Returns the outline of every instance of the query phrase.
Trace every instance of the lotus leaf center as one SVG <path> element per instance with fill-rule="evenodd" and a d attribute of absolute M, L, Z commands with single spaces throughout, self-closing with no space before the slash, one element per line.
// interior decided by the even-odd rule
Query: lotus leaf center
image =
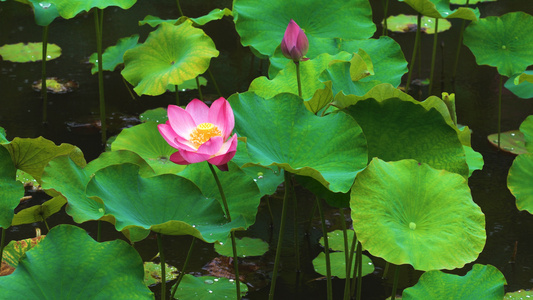
<path fill-rule="evenodd" d="M 201 123 L 191 132 L 190 137 L 190 142 L 197 148 L 201 145 L 206 142 L 211 138 L 215 136 L 222 136 L 221 131 L 218 129 L 219 128 L 211 123 Z"/>
<path fill-rule="evenodd" d="M 416 228 L 416 223 L 412 222 L 410 222 L 409 225 L 409 227 L 411 230 L 415 230 Z"/>
<path fill-rule="evenodd" d="M 504 45 L 502 45 L 502 49 L 505 50 L 506 50 L 506 46 Z"/>

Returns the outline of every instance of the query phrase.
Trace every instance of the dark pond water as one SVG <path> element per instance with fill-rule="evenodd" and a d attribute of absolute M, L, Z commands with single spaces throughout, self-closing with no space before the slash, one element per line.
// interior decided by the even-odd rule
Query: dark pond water
<path fill-rule="evenodd" d="M 499 76 L 494 68 L 476 65 L 474 57 L 466 47 L 462 48 L 456 86 L 451 85 L 450 78 L 461 20 L 452 20 L 452 29 L 438 35 L 444 46 L 438 51 L 437 76 L 441 76 L 442 84 L 436 84 L 437 91 L 456 92 L 458 121 L 473 130 L 472 147 L 483 155 L 485 162 L 483 170 L 475 172 L 469 181 L 474 199 L 486 215 L 487 244 L 476 263 L 495 265 L 506 276 L 508 292 L 533 287 L 533 215 L 516 210 L 515 200 L 506 187 L 506 176 L 515 156 L 497 151 L 487 141 L 486 136 L 497 131 L 497 106 Z M 41 101 L 39 93 L 32 90 L 31 83 L 40 78 L 40 63 L 19 64 L 0 60 L 0 125 L 7 130 L 8 138 L 42 136 L 57 143 L 71 143 L 82 149 L 88 161 L 97 157 L 103 148 L 100 144 L 100 134 L 94 126 L 79 126 L 93 123 L 98 117 L 98 94 L 97 77 L 90 75 L 90 65 L 85 63 L 90 55 L 96 51 L 93 15 L 85 14 L 70 20 L 57 19 L 50 25 L 49 41 L 62 47 L 62 56 L 48 63 L 48 75 L 77 81 L 80 87 L 74 93 L 49 96 L 49 124 L 45 128 L 41 123 Z M 312 197 L 302 192 L 299 201 L 297 215 L 302 264 L 302 272 L 297 276 L 292 241 L 294 228 L 289 224 L 282 256 L 283 269 L 278 284 L 278 294 L 285 299 L 325 299 L 326 283 L 314 270 L 310 262 L 321 250 L 317 243 L 321 234 L 319 220 L 315 217 L 312 221 L 309 234 L 305 234 L 312 208 Z M 226 19 L 206 25 L 204 29 L 213 39 L 221 56 L 211 61 L 212 70 L 225 97 L 235 92 L 245 91 L 253 78 L 266 73 L 268 63 L 253 59 L 249 51 L 241 46 L 231 21 Z M 122 128 L 136 123 L 138 114 L 148 109 L 165 106 L 175 101 L 173 93 L 155 97 L 143 96 L 132 99 L 121 78 L 119 71 L 105 73 L 105 89 L 109 122 L 109 135 L 116 135 Z M 152 28 L 147 26 L 139 27 L 137 22 L 149 14 L 164 18 L 176 18 L 178 14 L 175 1 L 158 1 L 140 0 L 128 11 L 112 8 L 104 11 L 104 47 L 115 44 L 117 39 L 139 33 L 143 42 Z M 32 11 L 22 4 L 9 1 L 0 3 L 0 45 L 41 41 L 42 29 L 35 25 Z M 276 193 L 270 200 L 275 226 L 271 228 L 270 215 L 265 201 L 261 204 L 256 224 L 244 234 L 261 238 L 271 243 L 271 249 L 276 247 L 282 193 Z M 520 99 L 504 89 L 502 130 L 517 129 L 522 121 L 533 112 L 533 101 Z M 392 280 L 382 280 L 380 276 L 385 263 L 380 259 L 373 259 L 377 272 L 364 278 L 363 299 L 384 299 L 390 291 Z M 246 299 L 266 299 L 268 294 L 267 279 L 271 271 L 274 251 L 270 251 L 264 258 L 248 261 L 260 265 L 264 272 L 258 272 L 254 277 L 251 289 L 259 289 L 248 294 Z M 482 16 L 501 15 L 508 12 L 521 10 L 533 15 L 533 6 L 529 0 L 506 0 L 479 5 Z M 165 248 L 170 264 L 180 267 L 186 255 L 191 237 L 165 237 Z M 231 1 L 182 1 L 182 7 L 186 15 L 193 17 L 203 15 L 213 8 L 231 7 Z M 200 275 L 203 267 L 215 256 L 212 245 L 197 243 L 190 271 Z M 422 35 L 422 77 L 428 77 L 433 36 Z M 44 227 L 41 223 L 9 228 L 6 241 L 34 236 L 34 227 Z M 157 254 L 156 240 L 152 237 L 134 245 L 145 261 Z M 402 47 L 405 57 L 410 58 L 415 33 L 390 34 Z M 415 284 L 421 273 L 403 265 L 401 273 L 400 289 Z M 390 14 L 414 14 L 411 8 L 402 2 L 391 1 Z M 329 208 L 329 230 L 340 229 L 338 210 Z M 50 226 L 73 222 L 65 213 L 52 216 L 49 220 Z M 382 1 L 371 0 L 376 24 L 382 20 Z M 110 224 L 104 224 L 105 240 L 121 238 Z M 202 89 L 207 99 L 216 97 L 216 89 L 210 84 Z M 334 287 L 336 298 L 342 293 L 343 281 L 335 279 Z M 96 229 L 96 222 L 81 225 L 93 235 Z M 197 97 L 196 92 L 183 92 L 180 97 L 187 100 Z M 463 274 L 470 270 L 471 264 L 453 273 Z M 422 88 L 424 99 L 428 90 Z"/>

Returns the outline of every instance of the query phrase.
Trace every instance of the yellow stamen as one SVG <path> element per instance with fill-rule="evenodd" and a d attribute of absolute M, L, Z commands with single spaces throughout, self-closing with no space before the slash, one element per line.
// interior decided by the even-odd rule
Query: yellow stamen
<path fill-rule="evenodd" d="M 197 148 L 214 136 L 222 136 L 221 132 L 218 128 L 218 127 L 211 123 L 201 123 L 191 132 L 189 141 Z"/>

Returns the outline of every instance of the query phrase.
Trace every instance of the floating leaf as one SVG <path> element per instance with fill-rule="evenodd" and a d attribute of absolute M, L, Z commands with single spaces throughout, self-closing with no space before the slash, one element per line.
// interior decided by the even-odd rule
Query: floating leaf
<path fill-rule="evenodd" d="M 374 158 L 366 169 L 358 174 L 351 191 L 351 203 L 353 226 L 359 240 L 364 248 L 371 254 L 396 265 L 410 264 L 417 270 L 451 269 L 462 268 L 465 264 L 475 260 L 483 249 L 486 240 L 484 215 L 481 210 L 473 201 L 467 181 L 460 175 L 442 170 L 437 170 L 411 159 L 394 162 L 387 162 Z"/>
<path fill-rule="evenodd" d="M 24 195 L 24 189 L 23 184 L 15 179 L 16 173 L 16 169 L 14 165 L 9 152 L 5 148 L 0 146 L 0 223 L 0 227 L 5 228 L 10 227 L 14 214 L 14 210 L 20 202 L 20 200 Z"/>
<path fill-rule="evenodd" d="M 533 290 L 519 290 L 515 292 L 510 292 L 506 293 L 503 299 L 506 300 L 525 300 L 531 298 L 533 298 Z"/>
<path fill-rule="evenodd" d="M 26 253 L 25 257 L 21 259 L 17 268 L 12 275 L 0 277 L 0 288 L 5 299 L 16 299 L 23 295 L 25 299 L 153 299 L 153 294 L 143 283 L 143 270 L 142 261 L 136 250 L 125 242 L 121 240 L 99 243 L 93 240 L 83 229 L 69 225 L 60 225 L 51 229 L 46 238 L 35 247 Z"/>
<path fill-rule="evenodd" d="M 59 13 L 63 18 L 68 19 L 75 17 L 79 13 L 83 11 L 89 12 L 93 8 L 105 9 L 110 6 L 117 6 L 123 9 L 128 9 L 135 4 L 137 0 L 52 0 L 55 4 Z"/>
<path fill-rule="evenodd" d="M 209 276 L 195 277 L 189 274 L 185 274 L 177 290 L 175 297 L 181 300 L 189 300 L 193 299 L 198 300 L 211 299 L 215 300 L 222 299 L 237 299 L 236 292 L 235 281 L 232 279 Z M 240 283 L 241 296 L 244 296 L 248 290 L 247 285 L 241 282 Z"/>
<path fill-rule="evenodd" d="M 524 134 L 518 130 L 513 130 L 509 131 L 500 133 L 500 149 L 503 151 L 518 155 L 528 152 L 525 146 Z M 498 134 L 494 133 L 487 137 L 488 140 L 493 146 L 498 147 L 498 137 L 497 139 Z"/>
<path fill-rule="evenodd" d="M 387 29 L 394 32 L 413 32 L 417 30 L 417 15 L 407 15 L 401 14 L 394 16 L 389 16 L 387 19 Z M 428 34 L 435 34 L 435 18 L 423 16 L 421 22 L 422 26 L 421 31 Z M 447 30 L 451 27 L 451 23 L 445 19 L 440 19 L 438 26 L 438 33 L 443 32 Z"/>
<path fill-rule="evenodd" d="M 532 214 L 533 214 L 533 186 L 531 183 L 533 179 L 533 153 L 525 153 L 516 157 L 509 171 L 507 182 L 507 186 L 516 199 L 516 205 L 519 210 L 525 210 Z"/>
<path fill-rule="evenodd" d="M 511 77 L 505 82 L 504 86 L 514 94 L 522 99 L 526 99 L 533 98 L 533 79 L 527 80 L 528 77 L 523 75 L 528 75 L 533 77 L 533 71 L 526 71 L 521 74 L 516 74 Z"/>
<path fill-rule="evenodd" d="M 201 29 L 194 28 L 191 21 L 187 21 L 177 26 L 164 23 L 156 30 L 150 33 L 146 41 L 142 44 L 127 51 L 124 55 L 125 68 L 121 73 L 127 81 L 134 85 L 137 94 L 158 95 L 164 93 L 169 85 L 179 85 L 188 80 L 193 79 L 207 70 L 211 58 L 217 57 L 219 53 L 210 37 L 205 34 Z"/>
<path fill-rule="evenodd" d="M 295 174 L 312 177 L 329 189 L 334 192 L 347 192 L 350 188 L 355 176 L 366 164 L 367 159 L 366 142 L 361 130 L 355 121 L 343 113 L 318 117 L 308 111 L 300 98 L 294 95 L 285 93 L 266 100 L 250 92 L 233 95 L 228 99 L 233 109 L 235 116 L 235 128 L 240 137 L 247 137 L 247 147 L 251 164 L 256 164 L 264 166 L 276 166 Z"/>
<path fill-rule="evenodd" d="M 328 254 L 330 255 L 331 276 L 335 276 L 342 279 L 346 279 L 346 261 L 344 252 L 333 252 Z M 320 252 L 318 256 L 312 261 L 314 267 L 314 271 L 324 276 L 328 275 L 327 274 L 326 267 L 326 257 L 324 252 Z M 374 265 L 371 260 L 366 255 L 362 255 L 362 276 L 370 274 L 374 272 Z M 355 266 L 355 254 L 352 262 L 352 266 L 351 270 L 354 270 Z"/>
<path fill-rule="evenodd" d="M 513 12 L 500 16 L 492 16 L 480 19 L 478 22 L 472 22 L 466 29 L 464 33 L 464 44 L 471 50 L 475 57 L 478 65 L 489 65 L 497 68 L 500 75 L 510 77 L 517 73 L 523 73 L 529 65 L 533 64 L 533 35 L 529 34 L 533 31 L 533 17 L 523 12 Z"/>
<path fill-rule="evenodd" d="M 148 262 L 144 262 L 144 284 L 147 286 L 153 286 L 161 282 L 161 264 L 159 263 Z M 165 278 L 167 282 L 175 279 L 178 277 L 179 273 L 176 267 L 169 265 L 165 263 Z"/>
<path fill-rule="evenodd" d="M 161 107 L 159 108 L 151 109 L 144 112 L 140 114 L 140 118 L 139 116 L 141 122 L 153 122 L 161 124 L 164 124 L 168 119 L 167 109 Z"/>
<path fill-rule="evenodd" d="M 498 0 L 469 0 L 469 5 L 474 5 L 478 3 L 487 2 L 494 2 Z M 451 5 L 452 4 L 459 5 L 465 5 L 467 1 L 468 0 L 450 0 Z"/>
<path fill-rule="evenodd" d="M 129 37 L 119 39 L 116 45 L 107 48 L 102 55 L 102 65 L 103 70 L 109 71 L 113 71 L 118 65 L 124 63 L 123 57 L 125 52 L 130 49 L 138 45 L 139 34 L 136 34 Z M 91 69 L 91 73 L 94 74 L 98 72 L 97 53 L 93 53 L 89 58 L 89 62 L 93 64 L 93 66 Z"/>
<path fill-rule="evenodd" d="M 4 251 L 2 256 L 2 260 L 10 266 L 15 268 L 18 266 L 20 259 L 24 256 L 27 251 L 31 249 L 38 244 L 44 239 L 45 235 L 41 235 L 34 238 L 30 238 L 21 240 L 15 240 L 11 241 L 5 246 Z"/>
<path fill-rule="evenodd" d="M 236 239 L 237 257 L 261 256 L 269 250 L 269 245 L 264 241 L 258 238 L 243 237 L 242 239 Z M 214 248 L 217 253 L 224 256 L 233 257 L 233 250 L 232 246 L 231 239 L 228 238 L 225 242 L 215 243 Z"/>
<path fill-rule="evenodd" d="M 464 276 L 449 274 L 436 270 L 425 272 L 420 278 L 418 282 L 415 286 L 405 289 L 402 295 L 402 300 L 427 299 L 472 299 L 499 300 L 503 298 L 506 281 L 502 273 L 494 266 L 475 264 L 472 269 Z"/>
<path fill-rule="evenodd" d="M 16 44 L 7 44 L 0 47 L 0 56 L 2 56 L 3 60 L 22 63 L 27 62 L 34 62 L 42 60 L 42 43 L 28 43 L 26 44 L 20 43 Z M 54 44 L 47 44 L 47 61 L 57 58 L 61 55 L 61 48 Z"/>
<path fill-rule="evenodd" d="M 341 230 L 335 230 L 327 233 L 328 238 L 328 242 L 329 248 L 335 251 L 343 251 L 345 250 L 344 243 L 344 232 Z M 350 247 L 353 241 L 354 231 L 352 230 L 348 230 L 347 233 L 347 238 L 348 236 L 347 242 L 349 247 Z M 319 241 L 320 245 L 324 246 L 325 247 L 324 241 L 324 237 L 321 237 Z"/>
<path fill-rule="evenodd" d="M 461 7 L 456 10 L 451 10 L 449 4 L 450 0 L 399 0 L 406 3 L 419 13 L 425 16 L 435 18 L 457 18 L 475 21 L 479 18 L 479 11 L 477 8 L 473 9 Z"/>
<path fill-rule="evenodd" d="M 62 94 L 66 93 L 71 92 L 78 88 L 78 83 L 72 80 L 62 79 L 55 77 L 48 77 L 46 80 L 46 84 L 47 92 L 51 92 L 53 94 Z M 42 87 L 42 81 L 43 80 L 39 79 L 32 84 L 32 88 L 37 91 L 41 91 Z"/>

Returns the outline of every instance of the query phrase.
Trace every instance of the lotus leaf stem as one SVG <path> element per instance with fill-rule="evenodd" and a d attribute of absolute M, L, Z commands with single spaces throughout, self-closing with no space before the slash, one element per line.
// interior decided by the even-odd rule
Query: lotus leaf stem
<path fill-rule="evenodd" d="M 46 228 L 47 228 L 47 232 L 51 231 L 50 230 L 49 226 L 46 220 L 47 219 L 43 217 L 43 222 Z"/>
<path fill-rule="evenodd" d="M 160 256 L 161 274 L 161 299 L 166 299 L 166 280 L 165 259 L 162 240 L 162 234 L 158 232 L 159 233 L 156 233 L 157 238 L 157 242 Z"/>
<path fill-rule="evenodd" d="M 1 264 L 3 256 L 4 247 L 5 239 L 5 233 L 6 229 L 2 227 L 1 231 L 0 246 L 0 264 Z"/>
<path fill-rule="evenodd" d="M 313 219 L 317 209 L 317 202 L 315 201 L 309 218 L 308 225 L 306 229 L 306 233 L 309 234 L 312 224 Z"/>
<path fill-rule="evenodd" d="M 281 218 L 280 228 L 278 236 L 278 241 L 277 245 L 272 278 L 271 285 L 269 293 L 269 300 L 274 300 L 274 295 L 276 283 L 279 267 L 280 258 L 282 249 L 282 245 L 284 232 L 290 195 L 291 191 L 291 173 L 285 170 L 284 175 L 284 180 L 285 190 L 282 209 Z"/>
<path fill-rule="evenodd" d="M 390 264 L 391 263 L 387 262 L 386 263 L 382 277 L 382 279 L 388 278 L 387 277 L 388 272 L 390 265 Z"/>
<path fill-rule="evenodd" d="M 501 129 L 501 124 L 502 112 L 501 114 L 502 108 L 502 95 L 503 81 L 503 77 L 504 76 L 500 75 L 499 85 L 498 104 L 498 139 L 497 137 L 498 143 L 497 142 L 498 147 L 498 151 L 500 151 Z"/>
<path fill-rule="evenodd" d="M 420 35 L 421 29 L 420 30 L 421 24 L 422 14 L 418 13 L 417 20 L 417 29 L 415 39 L 412 56 L 410 62 L 408 76 L 405 88 L 405 92 L 408 93 L 411 82 L 412 77 L 413 67 L 414 66 L 417 52 L 420 39 Z"/>
<path fill-rule="evenodd" d="M 332 300 L 333 298 L 332 290 L 331 269 L 331 265 L 329 249 L 329 245 L 327 233 L 327 228 L 324 213 L 320 199 L 316 197 L 317 206 L 318 208 L 321 220 L 323 234 L 324 240 L 324 247 L 326 262 L 326 266 L 327 288 L 327 298 L 328 300 Z"/>
<path fill-rule="evenodd" d="M 200 84 L 198 76 L 195 79 L 199 95 L 200 100 L 204 101 L 203 100 L 203 95 L 202 93 Z"/>
<path fill-rule="evenodd" d="M 188 265 L 189 260 L 192 255 L 192 250 L 193 250 L 196 239 L 193 235 L 190 247 L 188 251 L 188 253 L 182 268 L 177 280 L 173 288 L 171 295 L 171 299 L 173 298 L 182 279 L 185 274 L 185 271 Z"/>
<path fill-rule="evenodd" d="M 214 85 L 219 97 L 222 97 L 222 94 L 216 81 L 210 69 L 208 68 L 207 70 L 208 74 L 210 77 L 210 78 Z"/>
<path fill-rule="evenodd" d="M 360 242 L 358 242 L 357 247 L 356 253 L 357 269 L 357 295 L 356 299 L 359 300 L 361 299 L 362 289 L 362 246 Z"/>
<path fill-rule="evenodd" d="M 398 285 L 399 276 L 399 272 L 400 266 L 398 265 L 396 265 L 395 268 L 394 278 L 392 290 L 391 299 L 395 299 L 396 297 L 396 293 Z"/>
<path fill-rule="evenodd" d="M 349 280 L 351 272 L 350 255 L 349 251 L 348 238 L 346 222 L 344 212 L 342 208 L 339 209 L 340 212 L 339 217 L 341 226 L 343 233 L 344 248 L 345 260 L 345 275 L 346 281 L 345 279 L 344 299 L 347 300 L 349 299 L 350 289 L 350 282 Z"/>
<path fill-rule="evenodd" d="M 104 90 L 103 71 L 102 48 L 103 22 L 103 9 L 95 9 L 94 12 L 95 25 L 97 48 L 98 70 L 99 94 L 99 101 L 101 128 L 102 139 L 101 141 L 104 146 L 108 138 L 107 137 L 106 114 L 105 105 Z"/>
<path fill-rule="evenodd" d="M 353 276 L 349 279 L 347 280 L 351 280 L 350 297 L 354 297 L 353 296 L 355 292 L 357 273 L 357 265 L 353 263 L 356 258 L 354 256 L 356 248 L 357 243 L 356 234 L 354 230 L 354 232 L 352 242 L 350 249 L 350 260 L 349 258 L 350 267 L 354 266 L 353 272 Z"/>
<path fill-rule="evenodd" d="M 237 299 L 240 300 L 241 298 L 240 282 L 238 264 L 238 258 L 237 254 L 236 243 L 235 232 L 231 231 L 230 233 L 232 245 L 233 257 L 233 261 L 235 276 L 236 287 Z M 212 164 L 208 163 L 210 169 L 212 173 L 218 187 L 221 198 L 224 206 L 224 210 L 227 218 L 229 222 L 232 222 L 230 212 L 224 192 L 220 181 Z"/>
<path fill-rule="evenodd" d="M 180 2 L 179 0 L 175 1 L 177 2 L 177 7 L 180 14 L 180 18 L 182 16 L 184 16 L 180 3 Z"/>
<path fill-rule="evenodd" d="M 176 105 L 180 106 L 180 103 L 178 89 L 178 85 L 175 85 L 175 91 Z"/>
<path fill-rule="evenodd" d="M 383 21 L 383 27 L 382 36 L 387 36 L 388 31 L 387 18 L 389 2 L 389 0 L 385 0 L 384 10 Z"/>
<path fill-rule="evenodd" d="M 295 62 L 296 68 L 297 81 L 298 87 L 298 93 L 299 97 L 303 98 L 302 95 L 301 79 L 300 74 L 300 64 L 299 62 Z"/>
<path fill-rule="evenodd" d="M 466 26 L 466 19 L 463 19 L 462 22 L 459 36 L 458 41 L 458 45 L 457 47 L 455 60 L 453 68 L 452 77 L 452 83 L 455 83 L 456 74 L 459 60 L 459 56 L 462 44 L 465 26 Z M 466 3 L 465 7 L 468 8 L 469 4 L 469 0 L 467 0 Z"/>
<path fill-rule="evenodd" d="M 43 103 L 42 104 L 42 120 L 43 124 L 47 124 L 47 108 L 48 104 L 47 97 L 46 72 L 47 51 L 48 37 L 48 33 L 49 25 L 43 27 L 42 48 L 42 62 L 41 85 L 41 95 Z"/>
<path fill-rule="evenodd" d="M 294 225 L 293 223 L 294 229 L 294 243 L 296 262 L 296 272 L 301 272 L 300 256 L 298 228 L 297 209 L 297 198 L 295 194 L 294 187 L 294 185 L 290 185 L 292 186 L 291 193 L 292 191 L 293 205 L 293 219 Z"/>
<path fill-rule="evenodd" d="M 123 82 L 127 90 L 132 98 L 132 100 L 136 100 L 135 96 L 128 85 L 128 84 L 123 76 L 121 76 Z"/>
<path fill-rule="evenodd" d="M 432 55 L 431 66 L 430 75 L 430 79 L 429 77 L 430 83 L 428 93 L 430 95 L 432 94 L 432 90 L 434 82 L 433 80 L 435 65 L 436 56 L 436 52 L 438 40 L 438 30 L 439 18 L 435 18 L 435 30 L 434 37 Z"/>

